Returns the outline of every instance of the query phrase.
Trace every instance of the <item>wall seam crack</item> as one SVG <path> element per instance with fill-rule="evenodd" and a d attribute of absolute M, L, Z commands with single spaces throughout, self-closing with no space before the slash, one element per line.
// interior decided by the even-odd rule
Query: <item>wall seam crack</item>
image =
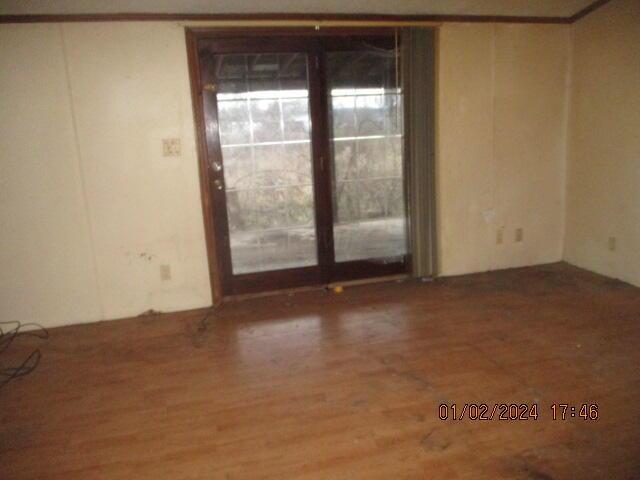
<path fill-rule="evenodd" d="M 99 321 L 105 319 L 105 309 L 100 281 L 95 242 L 94 227 L 90 212 L 90 206 L 86 187 L 85 172 L 83 166 L 76 116 L 76 112 L 68 58 L 68 51 L 64 31 L 64 25 L 59 24 L 59 30 L 61 42 L 67 89 L 69 98 L 69 108 L 74 138 L 74 142 L 77 158 L 77 166 L 80 182 L 81 192 L 84 203 L 84 213 L 86 225 L 88 232 L 93 268 L 99 311 Z"/>

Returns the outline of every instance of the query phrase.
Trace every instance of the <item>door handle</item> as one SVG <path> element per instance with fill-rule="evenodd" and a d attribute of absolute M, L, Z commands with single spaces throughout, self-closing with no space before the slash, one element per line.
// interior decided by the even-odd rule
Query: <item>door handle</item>
<path fill-rule="evenodd" d="M 215 179 L 213 183 L 214 183 L 215 188 L 218 190 L 223 190 L 223 184 L 222 180 L 218 179 Z"/>

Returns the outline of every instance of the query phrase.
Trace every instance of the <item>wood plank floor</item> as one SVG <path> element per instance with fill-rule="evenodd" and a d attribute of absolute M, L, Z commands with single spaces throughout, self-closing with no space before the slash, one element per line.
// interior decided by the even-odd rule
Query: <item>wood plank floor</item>
<path fill-rule="evenodd" d="M 252 479 L 625 479 L 640 478 L 640 289 L 561 264 L 437 280 L 432 283 L 405 282 L 347 288 L 341 295 L 317 291 L 226 304 L 204 321 L 205 311 L 161 315 L 53 329 L 37 371 L 0 389 L 0 479 Z M 539 406 L 539 420 L 439 420 L 438 405 L 457 404 L 534 403 Z M 598 404 L 598 420 L 551 420 L 551 404 Z"/>

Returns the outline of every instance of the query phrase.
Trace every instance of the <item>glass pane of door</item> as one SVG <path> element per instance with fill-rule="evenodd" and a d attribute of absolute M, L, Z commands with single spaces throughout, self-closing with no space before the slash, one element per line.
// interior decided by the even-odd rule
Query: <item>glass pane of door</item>
<path fill-rule="evenodd" d="M 307 57 L 304 53 L 267 53 L 261 54 L 235 54 L 215 55 L 214 60 L 217 82 L 217 106 L 231 253 L 232 274 L 240 274 L 287 269 L 314 265 L 318 264 L 314 207 L 314 191 L 312 175 Z"/>
<path fill-rule="evenodd" d="M 332 52 L 327 53 L 327 69 L 333 166 L 334 241 L 336 262 L 374 259 L 397 260 L 407 253 L 405 201 L 403 174 L 403 130 L 402 93 L 399 87 L 395 50 L 376 49 Z"/>

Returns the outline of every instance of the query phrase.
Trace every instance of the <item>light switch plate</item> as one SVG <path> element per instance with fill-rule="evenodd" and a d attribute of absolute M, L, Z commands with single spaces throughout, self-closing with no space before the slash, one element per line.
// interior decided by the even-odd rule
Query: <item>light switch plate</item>
<path fill-rule="evenodd" d="M 177 157 L 181 156 L 181 142 L 179 138 L 170 138 L 162 140 L 163 144 L 163 156 L 168 157 Z"/>

